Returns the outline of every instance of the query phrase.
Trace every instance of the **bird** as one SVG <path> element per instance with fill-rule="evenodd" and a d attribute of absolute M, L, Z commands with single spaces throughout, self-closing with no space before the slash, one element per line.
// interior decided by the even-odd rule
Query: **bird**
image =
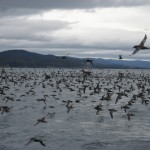
<path fill-rule="evenodd" d="M 116 112 L 118 110 L 114 109 L 109 109 L 111 118 L 113 119 L 113 112 Z"/>
<path fill-rule="evenodd" d="M 129 122 L 130 120 L 131 116 L 136 116 L 132 113 L 128 113 L 127 115 Z"/>
<path fill-rule="evenodd" d="M 102 104 L 101 103 L 96 106 L 94 108 L 97 110 L 96 115 L 98 115 L 99 111 L 100 111 L 104 110 L 102 108 Z"/>
<path fill-rule="evenodd" d="M 37 120 L 37 122 L 34 126 L 38 125 L 40 122 L 43 123 L 47 123 L 47 120 L 46 122 L 45 117 L 41 117 L 43 118 Z"/>
<path fill-rule="evenodd" d="M 0 106 L 1 116 L 5 111 L 6 113 L 10 112 L 10 108 L 7 106 Z"/>
<path fill-rule="evenodd" d="M 135 49 L 131 55 L 137 54 L 136 53 L 140 50 L 149 49 L 149 48 L 144 46 L 145 43 L 147 38 L 147 37 L 146 33 L 143 39 L 139 45 L 136 45 L 132 48 L 136 48 Z"/>
<path fill-rule="evenodd" d="M 67 102 L 66 106 L 68 110 L 67 109 L 68 114 L 72 108 L 75 108 L 73 106 L 73 101 L 69 100 L 67 100 Z M 70 104 L 71 102 L 72 104 Z"/>
<path fill-rule="evenodd" d="M 37 119 L 37 122 L 34 126 L 38 125 L 40 123 L 47 123 L 46 118 L 52 117 L 53 113 L 49 113 L 43 117 L 39 119 Z M 54 115 L 55 115 L 55 114 L 54 113 Z"/>
<path fill-rule="evenodd" d="M 123 59 L 122 55 L 119 55 L 119 58 L 120 60 Z"/>
<path fill-rule="evenodd" d="M 42 146 L 46 146 L 43 142 L 43 141 L 35 137 L 31 138 L 30 139 L 30 140 L 26 145 L 30 144 L 32 142 L 39 142 Z"/>
<path fill-rule="evenodd" d="M 94 66 L 93 63 L 94 60 L 90 59 L 86 59 L 84 60 L 85 62 L 85 66 L 88 62 L 89 63 L 93 66 Z"/>
<path fill-rule="evenodd" d="M 46 106 L 46 99 L 40 98 L 42 99 L 37 99 L 37 101 L 40 101 L 38 102 L 43 101 L 45 104 Z"/>
<path fill-rule="evenodd" d="M 128 106 L 128 104 L 124 106 L 121 106 L 121 109 L 125 109 L 124 110 L 126 114 L 127 109 L 131 108 Z"/>

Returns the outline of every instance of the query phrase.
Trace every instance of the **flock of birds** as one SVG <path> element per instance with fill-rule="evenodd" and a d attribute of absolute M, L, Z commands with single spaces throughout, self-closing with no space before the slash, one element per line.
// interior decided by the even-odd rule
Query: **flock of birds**
<path fill-rule="evenodd" d="M 101 115 L 101 112 L 104 111 L 109 112 L 111 119 L 113 119 L 118 110 L 113 106 L 119 104 L 121 110 L 123 110 L 129 122 L 133 119 L 131 118 L 136 115 L 132 111 L 132 106 L 137 104 L 135 103 L 140 100 L 142 105 L 148 105 L 150 97 L 150 75 L 142 72 L 140 74 L 130 73 L 127 69 L 124 73 L 120 71 L 116 73 L 112 74 L 110 70 L 106 73 L 102 70 L 98 70 L 95 72 L 89 69 L 73 70 L 58 69 L 54 70 L 47 70 L 43 71 L 41 75 L 36 72 L 36 69 L 32 71 L 27 73 L 23 71 L 16 72 L 15 69 L 6 69 L 2 68 L 0 71 L 0 94 L 1 98 L 0 105 L 0 111 L 1 117 L 13 111 L 13 107 L 6 105 L 11 102 L 13 104 L 14 101 L 19 102 L 26 97 L 33 97 L 37 94 L 36 90 L 40 85 L 43 89 L 50 88 L 49 94 L 43 94 L 43 98 L 36 98 L 35 101 L 39 102 L 43 102 L 43 106 L 41 109 L 55 108 L 55 106 L 49 106 L 51 98 L 59 100 L 63 104 L 65 105 L 66 113 L 70 113 L 73 109 L 77 107 L 83 103 L 83 98 L 86 99 L 87 103 L 91 102 L 96 115 Z M 47 119 L 56 117 L 54 115 L 58 112 L 47 113 L 44 117 L 40 118 L 35 122 L 34 127 L 42 123 L 48 123 Z M 150 49 L 144 46 L 147 37 L 146 34 L 144 38 L 139 45 L 134 46 L 135 49 L 132 55 L 136 54 L 139 50 Z M 66 99 L 62 100 L 60 98 L 63 93 L 64 89 L 67 89 L 69 93 L 73 93 L 76 95 L 76 99 Z M 42 140 L 36 137 L 31 137 L 26 144 L 27 146 L 32 142 L 37 142 L 45 147 L 46 145 Z M 25 90 L 23 94 L 20 94 L 20 98 L 16 98 L 16 94 L 10 92 L 13 87 L 18 93 L 24 86 Z M 90 63 L 93 67 L 93 61 L 95 60 L 85 59 L 85 64 Z M 96 100 L 92 100 L 92 96 L 96 96 Z M 118 59 L 123 59 L 121 54 Z M 106 105 L 108 109 L 105 111 Z"/>
<path fill-rule="evenodd" d="M 4 69 L 4 68 L 0 70 L 0 94 L 1 98 L 0 103 L 0 112 L 2 117 L 13 111 L 13 106 L 10 107 L 8 104 L 10 103 L 13 105 L 14 102 L 22 102 L 24 98 L 28 97 L 33 97 L 37 102 L 41 103 L 41 109 L 49 109 L 54 108 L 57 110 L 54 106 L 50 105 L 51 103 L 51 99 L 55 99 L 56 103 L 61 100 L 62 107 L 66 110 L 66 115 L 73 112 L 77 108 L 81 106 L 86 107 L 85 101 L 87 103 L 91 103 L 91 109 L 95 110 L 95 115 L 99 116 L 103 112 L 108 113 L 111 119 L 115 119 L 115 114 L 119 112 L 118 105 L 120 108 L 120 110 L 124 111 L 127 120 L 131 121 L 133 116 L 136 116 L 136 114 L 132 112 L 132 107 L 136 105 L 137 102 L 139 102 L 143 105 L 147 106 L 149 104 L 150 86 L 150 75 L 143 72 L 137 74 L 128 70 L 121 71 L 117 71 L 113 74 L 110 69 L 105 73 L 103 69 L 101 70 L 77 69 L 79 70 L 56 69 L 52 69 L 42 70 L 38 74 L 36 69 L 31 70 L 27 72 L 20 69 L 20 71 L 16 71 L 16 69 Z M 55 117 L 56 112 L 48 113 L 41 118 L 37 119 L 33 127 L 44 123 L 48 123 L 48 119 Z M 39 142 L 42 146 L 46 146 L 43 140 L 36 137 L 31 137 L 25 145 L 27 146 L 33 142 Z M 64 95 L 64 90 L 66 90 L 71 94 L 75 95 L 77 99 L 61 99 L 61 95 Z M 40 86 L 44 90 L 49 88 L 49 93 L 40 93 L 40 97 L 36 95 L 39 95 L 36 91 Z M 20 93 L 20 97 L 16 99 L 16 93 L 11 93 L 12 88 L 18 93 Z M 24 93 L 18 91 L 24 88 Z M 95 97 L 95 99 L 92 98 Z"/>
<path fill-rule="evenodd" d="M 133 46 L 134 50 L 135 49 L 131 55 L 128 56 L 131 56 L 135 54 L 141 50 L 150 49 L 148 47 L 144 46 L 145 43 L 147 39 L 147 36 L 146 33 L 143 39 L 140 43 L 140 44 Z M 84 62 L 85 60 L 85 64 L 89 63 L 93 66 L 94 66 L 93 63 L 94 60 L 90 59 L 85 59 Z M 124 59 L 123 58 L 122 54 L 120 54 L 118 59 L 120 60 Z"/>
<path fill-rule="evenodd" d="M 135 49 L 131 55 L 128 56 L 131 56 L 135 54 L 141 50 L 150 49 L 149 47 L 144 46 L 145 43 L 147 39 L 147 36 L 146 33 L 143 39 L 140 43 L 140 44 L 133 46 L 134 50 Z M 94 66 L 93 62 L 94 60 L 87 58 L 89 59 L 84 59 L 84 61 L 85 65 L 89 63 L 90 64 L 93 66 Z M 67 55 L 63 56 L 60 56 L 56 58 L 58 59 L 67 59 L 67 56 L 69 56 L 69 52 Z M 123 58 L 122 54 L 119 54 L 119 58 L 117 59 L 122 60 Z"/>

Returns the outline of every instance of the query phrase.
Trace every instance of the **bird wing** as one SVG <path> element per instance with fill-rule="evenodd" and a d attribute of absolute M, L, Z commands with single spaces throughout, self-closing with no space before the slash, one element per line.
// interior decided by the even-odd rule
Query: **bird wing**
<path fill-rule="evenodd" d="M 98 109 L 96 113 L 97 116 L 100 110 Z"/>
<path fill-rule="evenodd" d="M 42 142 L 44 141 L 39 141 L 42 146 L 47 146 Z"/>
<path fill-rule="evenodd" d="M 117 103 L 120 98 L 121 100 L 121 96 L 119 94 L 116 99 L 115 105 Z"/>
<path fill-rule="evenodd" d="M 94 66 L 92 61 L 90 61 L 91 65 Z"/>
<path fill-rule="evenodd" d="M 37 123 L 33 125 L 35 126 L 39 124 L 41 122 L 37 121 Z"/>
<path fill-rule="evenodd" d="M 140 44 L 142 46 L 144 46 L 145 41 L 146 42 L 147 37 L 146 33 L 143 39 Z"/>
<path fill-rule="evenodd" d="M 137 53 L 140 49 L 141 48 L 136 48 L 131 55 L 133 55 Z"/>
<path fill-rule="evenodd" d="M 110 115 L 113 120 L 113 115 L 112 111 L 110 111 Z"/>
<path fill-rule="evenodd" d="M 2 108 L 1 115 L 4 113 L 4 108 Z"/>
<path fill-rule="evenodd" d="M 32 141 L 33 143 L 33 140 L 31 140 L 25 144 L 25 146 L 29 145 Z"/>
<path fill-rule="evenodd" d="M 129 122 L 130 120 L 130 114 L 127 114 L 128 118 Z"/>

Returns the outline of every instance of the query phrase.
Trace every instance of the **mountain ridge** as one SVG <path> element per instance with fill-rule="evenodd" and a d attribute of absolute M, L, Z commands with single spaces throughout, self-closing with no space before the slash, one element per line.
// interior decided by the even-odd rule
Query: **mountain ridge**
<path fill-rule="evenodd" d="M 21 49 L 11 49 L 13 50 L 8 50 L 0 52 L 0 66 L 3 67 L 7 66 L 12 67 L 45 67 L 56 67 L 75 68 L 85 68 L 86 66 L 83 60 L 87 58 L 81 58 L 66 56 L 57 56 L 50 54 L 48 54 L 46 55 L 33 52 L 31 52 Z M 133 68 L 138 69 L 142 68 L 145 69 L 149 69 L 150 67 L 150 62 L 146 61 L 137 60 L 135 61 L 117 60 L 110 59 L 94 58 L 89 58 L 94 60 L 94 64 L 93 68 L 111 68 L 120 69 L 127 68 L 125 69 Z M 91 64 L 86 64 L 90 67 L 93 67 L 89 65 Z"/>

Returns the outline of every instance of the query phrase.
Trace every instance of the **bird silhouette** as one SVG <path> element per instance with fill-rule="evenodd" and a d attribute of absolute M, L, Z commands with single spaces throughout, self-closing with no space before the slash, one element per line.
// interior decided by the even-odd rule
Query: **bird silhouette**
<path fill-rule="evenodd" d="M 89 63 L 93 66 L 94 66 L 93 63 L 94 60 L 90 59 L 86 59 L 84 60 L 85 62 L 85 66 L 88 62 Z"/>
<path fill-rule="evenodd" d="M 131 55 L 137 54 L 136 53 L 140 50 L 149 49 L 149 48 L 144 46 L 145 43 L 147 38 L 147 37 L 146 33 L 143 39 L 139 45 L 136 45 L 132 48 L 136 48 L 135 49 Z"/>
<path fill-rule="evenodd" d="M 119 55 L 119 58 L 120 60 L 123 59 L 122 55 Z"/>
<path fill-rule="evenodd" d="M 31 138 L 30 139 L 30 140 L 26 145 L 30 144 L 32 142 L 39 142 L 42 146 L 46 146 L 43 142 L 43 141 L 35 137 Z"/>
<path fill-rule="evenodd" d="M 109 109 L 111 118 L 113 119 L 113 112 L 117 112 L 117 110 L 115 109 Z"/>

